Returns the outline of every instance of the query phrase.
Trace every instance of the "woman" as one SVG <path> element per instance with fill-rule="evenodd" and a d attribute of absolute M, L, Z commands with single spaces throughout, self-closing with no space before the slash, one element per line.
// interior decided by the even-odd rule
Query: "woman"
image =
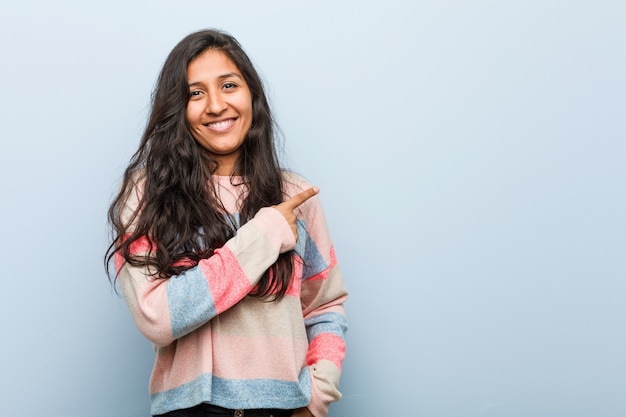
<path fill-rule="evenodd" d="M 239 43 L 230 35 L 213 29 L 189 34 L 170 53 L 162 69 L 155 88 L 150 116 L 138 149 L 124 173 L 121 189 L 108 211 L 114 239 L 106 254 L 107 272 L 120 287 L 137 327 L 154 344 L 156 357 L 150 383 L 152 416 L 327 416 L 329 404 L 341 397 L 338 387 L 345 347 L 344 336 L 346 328 L 343 304 L 347 297 L 315 187 L 279 166 L 274 143 L 274 123 L 260 77 Z"/>

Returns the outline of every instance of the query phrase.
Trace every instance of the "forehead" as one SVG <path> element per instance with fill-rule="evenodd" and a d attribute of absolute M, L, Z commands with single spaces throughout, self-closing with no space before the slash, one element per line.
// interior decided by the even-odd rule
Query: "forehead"
<path fill-rule="evenodd" d="M 233 74 L 241 77 L 241 72 L 237 66 L 226 53 L 216 50 L 207 50 L 191 60 L 187 68 L 188 79 L 201 77 L 202 78 L 221 77 L 227 74 Z"/>

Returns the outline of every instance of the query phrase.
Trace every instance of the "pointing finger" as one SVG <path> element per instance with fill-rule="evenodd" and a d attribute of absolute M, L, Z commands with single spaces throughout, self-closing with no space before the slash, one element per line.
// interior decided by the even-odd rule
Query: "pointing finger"
<path fill-rule="evenodd" d="M 312 187 L 294 196 L 288 200 L 283 203 L 291 209 L 294 209 L 302 204 L 310 198 L 319 193 L 319 187 Z"/>

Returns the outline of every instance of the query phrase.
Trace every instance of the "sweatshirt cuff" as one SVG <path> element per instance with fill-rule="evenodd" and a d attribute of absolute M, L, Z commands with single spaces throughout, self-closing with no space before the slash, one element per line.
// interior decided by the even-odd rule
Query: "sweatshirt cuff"
<path fill-rule="evenodd" d="M 342 395 L 338 389 L 340 374 L 340 370 L 331 362 L 327 360 L 321 360 L 309 367 L 312 379 L 312 398 L 308 408 L 311 413 L 316 417 L 326 417 L 331 403 L 339 400 Z"/>
<path fill-rule="evenodd" d="M 277 210 L 271 207 L 264 207 L 258 211 L 254 218 L 257 227 L 264 232 L 271 244 L 280 247 L 279 253 L 287 252 L 295 248 L 296 240 L 293 234 L 292 230 L 284 216 Z"/>

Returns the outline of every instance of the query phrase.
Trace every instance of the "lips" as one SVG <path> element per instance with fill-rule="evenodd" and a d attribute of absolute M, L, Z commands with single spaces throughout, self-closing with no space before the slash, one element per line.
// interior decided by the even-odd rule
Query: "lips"
<path fill-rule="evenodd" d="M 204 124 L 206 127 L 213 131 L 223 131 L 227 130 L 235 123 L 236 119 L 237 118 L 228 118 L 230 119 L 225 119 L 217 121 Z"/>

